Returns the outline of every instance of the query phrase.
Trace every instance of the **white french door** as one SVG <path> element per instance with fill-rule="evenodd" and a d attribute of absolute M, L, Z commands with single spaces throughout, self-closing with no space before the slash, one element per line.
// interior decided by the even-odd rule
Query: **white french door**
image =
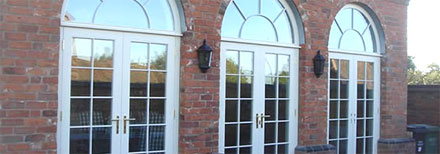
<path fill-rule="evenodd" d="M 328 143 L 334 145 L 337 149 L 337 154 L 368 154 L 377 153 L 377 143 L 379 135 L 380 121 L 379 115 L 380 87 L 380 57 L 375 57 L 337 53 L 329 53 L 329 99 L 328 106 L 329 110 L 328 119 Z"/>
<path fill-rule="evenodd" d="M 294 48 L 246 44 L 240 43 L 222 42 L 221 58 L 220 127 L 219 152 L 228 154 L 237 153 L 253 153 L 257 154 L 262 153 L 293 153 L 296 144 L 297 132 L 297 119 L 296 112 L 298 99 L 297 94 L 298 49 Z"/>
<path fill-rule="evenodd" d="M 174 113 L 177 105 L 176 94 L 176 66 L 175 37 L 141 34 L 72 28 L 63 28 L 63 45 L 60 81 L 61 103 L 62 118 L 60 118 L 61 144 L 61 153 L 173 153 L 177 152 L 177 128 L 177 121 Z"/>

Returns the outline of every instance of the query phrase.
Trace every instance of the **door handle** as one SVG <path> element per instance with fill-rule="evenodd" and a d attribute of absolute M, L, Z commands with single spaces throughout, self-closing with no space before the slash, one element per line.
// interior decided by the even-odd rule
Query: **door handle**
<path fill-rule="evenodd" d="M 268 115 L 264 115 L 262 112 L 260 118 L 261 119 L 261 121 L 260 119 L 261 124 L 260 128 L 263 128 L 264 123 L 264 119 L 267 117 L 268 118 L 272 116 Z"/>
<path fill-rule="evenodd" d="M 118 116 L 116 116 L 116 118 L 111 120 L 111 121 L 115 121 L 116 123 L 116 134 L 119 134 L 119 125 L 120 117 Z"/>
<path fill-rule="evenodd" d="M 127 118 L 127 116 L 124 116 L 124 120 L 123 118 L 124 122 L 124 127 L 123 125 L 124 129 L 124 134 L 126 134 L 127 125 L 127 121 L 133 121 L 137 119 L 133 118 Z"/>
<path fill-rule="evenodd" d="M 256 128 L 258 128 L 258 126 L 260 123 L 258 122 L 260 122 L 258 113 L 256 113 L 256 119 L 255 120 Z"/>

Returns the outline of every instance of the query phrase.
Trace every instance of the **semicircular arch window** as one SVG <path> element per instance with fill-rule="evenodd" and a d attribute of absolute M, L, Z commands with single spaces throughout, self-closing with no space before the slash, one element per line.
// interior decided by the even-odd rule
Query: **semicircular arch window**
<path fill-rule="evenodd" d="M 286 10 L 278 0 L 232 0 L 227 9 L 226 10 L 222 24 L 221 33 L 222 37 L 238 38 L 242 39 L 251 40 L 266 41 L 270 42 L 293 43 L 293 33 L 289 18 L 287 14 Z"/>
<path fill-rule="evenodd" d="M 360 52 L 377 53 L 376 37 L 374 31 L 374 27 L 369 19 L 362 12 L 355 8 L 343 8 L 337 15 L 333 22 L 331 27 L 328 46 L 330 50 L 334 49 L 339 50 Z"/>
<path fill-rule="evenodd" d="M 141 29 L 148 29 L 172 31 L 175 30 L 173 16 L 169 2 L 166 0 L 69 0 L 67 4 L 64 18 L 64 22 L 82 23 L 111 26 L 123 27 Z"/>

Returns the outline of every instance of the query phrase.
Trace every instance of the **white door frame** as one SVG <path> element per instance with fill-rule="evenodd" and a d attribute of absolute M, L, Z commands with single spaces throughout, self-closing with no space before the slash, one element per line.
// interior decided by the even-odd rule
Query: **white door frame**
<path fill-rule="evenodd" d="M 357 62 L 370 62 L 374 63 L 374 74 L 373 78 L 374 82 L 373 87 L 374 98 L 373 113 L 374 124 L 373 131 L 373 153 L 376 154 L 377 152 L 377 143 L 379 139 L 380 131 L 380 94 L 381 88 L 380 84 L 381 80 L 381 65 L 380 56 L 372 56 L 360 54 L 345 53 L 339 52 L 335 52 L 329 51 L 329 62 L 331 58 L 332 59 L 349 60 L 349 90 L 348 100 L 349 98 L 348 106 L 349 104 L 348 111 L 348 134 L 347 153 L 356 153 L 356 139 L 357 113 L 357 72 Z M 329 140 L 330 129 L 329 120 L 327 120 L 327 138 Z M 328 103 L 330 99 L 330 82 L 328 82 Z M 330 105 L 331 104 L 327 103 L 328 107 L 328 117 L 330 117 Z M 330 78 L 330 71 L 328 71 L 328 81 Z M 330 61 L 328 65 L 330 67 Z M 327 139 L 327 144 L 329 142 Z"/>
<path fill-rule="evenodd" d="M 131 33 L 120 31 L 94 30 L 85 28 L 61 27 L 61 33 L 59 66 L 58 105 L 59 115 L 57 129 L 57 153 L 69 153 L 70 119 L 70 78 L 72 38 L 76 37 L 85 38 L 95 38 L 109 40 L 114 40 L 113 66 L 112 103 L 128 101 L 127 97 L 122 95 L 128 94 L 126 87 L 129 86 L 129 80 L 123 71 L 127 71 L 124 67 L 130 63 L 126 61 L 128 56 L 124 55 L 121 51 L 128 52 L 123 39 L 135 38 L 154 43 L 158 42 L 163 44 L 165 43 L 168 45 L 167 60 L 166 95 L 166 129 L 166 135 L 165 148 L 167 153 L 177 153 L 178 149 L 178 117 L 177 115 L 179 107 L 179 88 L 174 87 L 179 84 L 179 69 L 180 54 L 179 50 L 180 46 L 180 37 L 174 36 L 155 34 L 145 34 Z M 112 152 L 119 153 L 118 147 L 122 147 L 120 142 L 127 140 L 128 135 L 121 135 L 123 128 L 122 117 L 124 113 L 128 116 L 127 107 L 123 107 L 123 103 L 119 103 L 122 107 L 116 107 L 112 104 L 112 119 L 118 114 L 120 118 L 119 125 L 119 135 L 112 129 Z M 112 127 L 115 128 L 115 122 L 112 122 Z"/>
<path fill-rule="evenodd" d="M 298 107 L 298 79 L 299 57 L 298 59 L 299 51 L 299 47 L 282 44 L 282 45 L 263 43 L 264 44 L 254 41 L 240 41 L 236 40 L 232 41 L 230 39 L 221 41 L 220 66 L 220 103 L 219 107 L 220 111 L 219 128 L 219 152 L 224 153 L 225 127 L 225 90 L 226 82 L 225 84 L 226 70 L 226 50 L 252 51 L 254 54 L 253 95 L 252 129 L 253 133 L 252 137 L 253 149 L 253 153 L 264 153 L 264 129 L 258 128 L 257 130 L 255 124 L 256 114 L 264 113 L 265 93 L 265 84 L 264 86 L 265 74 L 264 70 L 265 64 L 265 54 L 270 53 L 288 55 L 290 56 L 290 85 L 289 97 L 290 95 L 289 112 L 289 153 L 294 153 L 294 150 L 297 144 L 298 130 L 298 115 L 297 111 Z"/>

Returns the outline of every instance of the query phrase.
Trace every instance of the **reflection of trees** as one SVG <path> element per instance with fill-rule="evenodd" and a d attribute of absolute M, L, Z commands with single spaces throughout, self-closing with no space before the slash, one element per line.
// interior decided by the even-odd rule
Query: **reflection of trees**
<path fill-rule="evenodd" d="M 231 58 L 227 58 L 226 63 L 226 69 L 228 73 L 233 74 L 238 74 L 238 64 Z M 240 77 L 240 82 L 243 84 L 248 83 L 246 84 L 250 84 L 252 79 L 249 77 L 244 77 L 247 75 L 242 75 L 241 79 Z M 238 77 L 226 77 L 227 83 L 238 83 Z M 249 73 L 240 69 L 240 74 L 242 74 Z"/>

